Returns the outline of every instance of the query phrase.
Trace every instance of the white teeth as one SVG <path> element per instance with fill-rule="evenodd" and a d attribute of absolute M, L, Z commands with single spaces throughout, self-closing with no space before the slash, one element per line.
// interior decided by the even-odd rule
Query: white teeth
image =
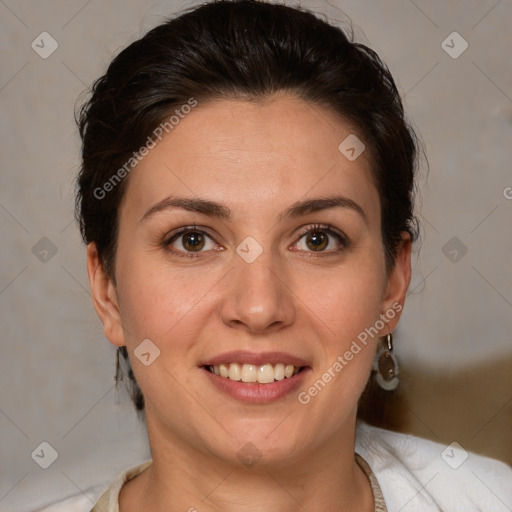
<path fill-rule="evenodd" d="M 255 365 L 245 364 L 242 366 L 241 373 L 241 380 L 244 382 L 257 382 L 257 377 L 258 369 Z"/>
<path fill-rule="evenodd" d="M 274 381 L 275 375 L 274 369 L 271 364 L 266 364 L 259 367 L 257 373 L 257 380 L 258 382 L 263 384 L 265 383 L 269 383 Z"/>
<path fill-rule="evenodd" d="M 285 377 L 285 373 L 284 368 L 285 368 L 284 364 L 280 363 L 279 363 L 275 365 L 274 370 L 274 379 L 279 381 L 284 379 Z"/>
<path fill-rule="evenodd" d="M 284 374 L 285 372 L 285 377 L 289 378 L 292 377 L 294 369 L 294 366 L 292 365 L 288 365 L 285 367 Z"/>
<path fill-rule="evenodd" d="M 229 373 L 229 369 L 226 365 L 222 364 L 219 365 L 220 376 L 223 377 L 228 377 Z"/>
<path fill-rule="evenodd" d="M 260 366 L 249 364 L 230 363 L 228 364 L 213 365 L 209 366 L 210 371 L 216 375 L 236 381 L 241 381 L 247 383 L 256 383 L 265 384 L 283 380 L 285 378 L 290 378 L 295 375 L 300 371 L 300 367 L 296 367 L 293 365 L 285 365 L 281 362 L 274 365 L 268 363 Z"/>
<path fill-rule="evenodd" d="M 240 366 L 236 363 L 231 363 L 229 367 L 228 377 L 232 380 L 239 381 L 241 380 L 241 371 Z"/>

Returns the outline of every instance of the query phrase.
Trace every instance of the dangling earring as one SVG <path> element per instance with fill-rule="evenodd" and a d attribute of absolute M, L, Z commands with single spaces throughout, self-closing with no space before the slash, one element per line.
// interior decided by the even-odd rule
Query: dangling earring
<path fill-rule="evenodd" d="M 375 378 L 379 386 L 383 389 L 389 391 L 396 389 L 400 381 L 398 377 L 399 371 L 399 367 L 397 359 L 393 352 L 393 338 L 391 333 L 388 333 L 384 341 L 377 351 L 372 368 L 376 371 Z"/>

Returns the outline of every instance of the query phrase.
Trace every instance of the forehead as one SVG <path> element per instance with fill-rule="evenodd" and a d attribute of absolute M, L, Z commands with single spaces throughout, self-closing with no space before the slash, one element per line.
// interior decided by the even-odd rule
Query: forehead
<path fill-rule="evenodd" d="M 378 194 L 375 187 L 366 150 L 352 162 L 340 149 L 340 145 L 349 137 L 363 138 L 347 124 L 322 107 L 308 103 L 291 95 L 280 94 L 262 101 L 218 100 L 198 105 L 150 150 L 130 174 L 128 186 L 123 203 L 129 203 L 131 211 L 147 209 L 152 204 L 171 194 L 205 197 L 229 205 L 241 215 L 253 214 L 256 206 L 259 212 L 272 211 L 296 200 L 339 193 L 359 203 L 367 212 L 368 216 L 379 215 Z"/>

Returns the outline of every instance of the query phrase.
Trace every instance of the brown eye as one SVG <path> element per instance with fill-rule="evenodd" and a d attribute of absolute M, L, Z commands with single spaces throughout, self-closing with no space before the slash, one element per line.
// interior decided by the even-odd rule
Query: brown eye
<path fill-rule="evenodd" d="M 200 233 L 196 232 L 189 232 L 185 234 L 181 237 L 183 247 L 188 251 L 196 252 L 202 250 L 205 244 L 204 236 Z"/>
<path fill-rule="evenodd" d="M 174 255 L 181 256 L 198 257 L 203 253 L 216 248 L 216 245 L 211 236 L 202 231 L 195 229 L 186 229 L 186 227 L 163 241 L 163 247 L 168 248 Z"/>
<path fill-rule="evenodd" d="M 302 231 L 299 236 L 299 240 L 295 247 L 299 250 L 309 254 L 314 253 L 325 253 L 325 255 L 340 253 L 348 247 L 348 239 L 342 234 L 332 228 L 328 225 L 315 225 L 309 227 L 309 229 Z"/>
<path fill-rule="evenodd" d="M 327 236 L 324 232 L 320 231 L 311 231 L 306 237 L 306 243 L 309 248 L 314 251 L 320 251 L 324 250 L 327 246 L 329 241 Z"/>

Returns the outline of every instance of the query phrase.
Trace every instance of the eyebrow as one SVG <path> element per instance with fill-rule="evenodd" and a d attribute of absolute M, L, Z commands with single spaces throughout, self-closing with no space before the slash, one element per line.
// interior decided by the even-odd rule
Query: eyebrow
<path fill-rule="evenodd" d="M 180 208 L 186 210 L 229 221 L 232 219 L 232 214 L 230 209 L 225 205 L 209 200 L 198 198 L 190 198 L 169 196 L 158 202 L 147 210 L 139 222 L 142 222 L 157 213 L 166 210 L 174 208 Z M 345 208 L 353 211 L 360 215 L 365 223 L 368 224 L 368 217 L 360 205 L 351 199 L 343 196 L 334 196 L 336 197 L 318 198 L 310 199 L 302 201 L 298 201 L 282 212 L 277 217 L 278 222 L 288 219 L 292 219 L 312 213 L 337 207 Z"/>

